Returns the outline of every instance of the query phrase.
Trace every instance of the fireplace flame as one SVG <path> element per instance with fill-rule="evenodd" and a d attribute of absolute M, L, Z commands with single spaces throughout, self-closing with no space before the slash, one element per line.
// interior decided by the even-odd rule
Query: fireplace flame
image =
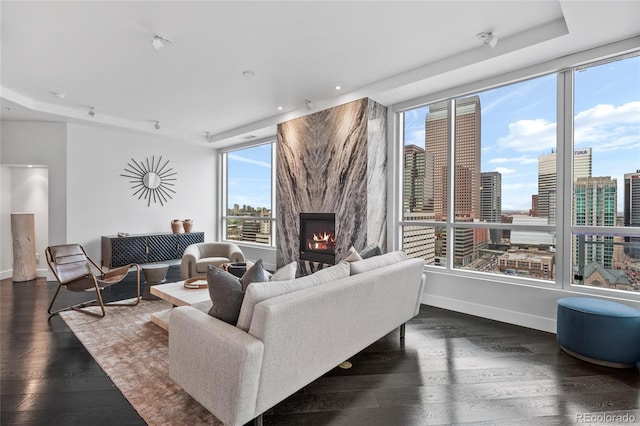
<path fill-rule="evenodd" d="M 308 248 L 312 250 L 329 250 L 335 246 L 335 237 L 332 233 L 322 232 L 318 234 L 314 233 L 312 241 L 308 241 Z"/>

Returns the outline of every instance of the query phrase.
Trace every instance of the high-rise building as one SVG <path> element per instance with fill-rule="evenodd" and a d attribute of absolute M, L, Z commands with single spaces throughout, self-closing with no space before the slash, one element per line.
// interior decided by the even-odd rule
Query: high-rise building
<path fill-rule="evenodd" d="M 537 216 L 548 218 L 548 224 L 555 224 L 556 215 L 557 193 L 556 152 L 551 152 L 553 153 L 541 155 L 538 160 L 538 173 Z M 574 150 L 573 165 L 573 177 L 574 181 L 579 178 L 591 177 L 592 169 L 592 148 Z"/>
<path fill-rule="evenodd" d="M 455 165 L 456 169 L 455 182 L 455 217 L 480 218 L 480 177 L 481 145 L 480 135 L 481 117 L 480 101 L 478 96 L 473 96 L 456 101 L 455 140 Z M 447 213 L 447 171 L 448 137 L 447 131 L 448 113 L 448 102 L 442 102 L 431 105 L 425 121 L 425 150 L 433 155 L 434 171 L 433 177 L 434 187 L 434 209 L 436 220 L 445 220 Z"/>
<path fill-rule="evenodd" d="M 607 177 L 578 178 L 574 183 L 573 208 L 574 222 L 575 226 L 616 226 L 617 180 Z M 596 263 L 606 268 L 612 268 L 612 263 L 614 251 L 614 240 L 613 236 L 579 234 L 574 237 L 573 264 L 577 271 L 577 275 L 582 276 L 586 264 Z"/>
<path fill-rule="evenodd" d="M 640 227 L 640 169 L 633 173 L 628 173 L 624 175 L 624 227 Z M 640 259 L 640 237 L 625 237 L 625 253 L 631 257 L 636 259 Z"/>
<path fill-rule="evenodd" d="M 403 210 L 407 212 L 433 211 L 433 156 L 422 148 L 415 145 L 407 145 L 404 149 L 404 172 L 403 181 L 404 185 Z"/>
<path fill-rule="evenodd" d="M 480 100 L 478 96 L 473 96 L 457 100 L 455 104 L 455 147 L 454 160 L 455 166 L 454 187 L 455 218 L 462 221 L 479 219 L 481 207 L 480 203 L 481 127 L 481 115 Z M 436 220 L 446 220 L 448 210 L 447 199 L 448 145 L 448 101 L 430 105 L 425 121 L 425 151 L 433 156 L 434 215 Z M 473 233 L 460 229 L 454 233 L 454 263 L 458 265 L 465 265 L 474 260 Z"/>
<path fill-rule="evenodd" d="M 501 221 L 501 173 L 493 171 L 495 172 L 485 172 L 481 173 L 481 188 L 480 192 L 481 198 L 481 211 L 480 218 L 482 221 L 500 223 Z M 492 243 L 499 243 L 502 237 L 502 231 L 497 229 L 492 229 L 490 233 L 490 238 Z"/>
<path fill-rule="evenodd" d="M 257 241 L 257 235 L 260 234 L 260 225 L 258 221 L 252 220 L 245 220 L 242 225 L 242 241 L 255 242 Z"/>
<path fill-rule="evenodd" d="M 407 221 L 434 220 L 433 207 L 433 157 L 423 149 L 415 145 L 409 145 L 404 148 L 403 205 L 403 219 Z M 435 235 L 434 228 L 422 226 L 403 226 L 403 249 L 408 256 L 414 258 L 423 258 L 427 264 L 433 264 L 435 256 Z"/>
<path fill-rule="evenodd" d="M 556 182 L 556 154 L 555 153 L 546 154 L 539 156 L 538 161 L 538 203 L 537 208 L 538 216 L 541 217 L 549 218 L 549 206 L 550 192 L 555 194 Z"/>
<path fill-rule="evenodd" d="M 402 227 L 403 235 L 403 242 L 402 249 L 410 258 L 420 258 L 425 260 L 426 264 L 435 264 L 435 231 L 433 227 L 421 226 L 414 226 L 406 225 Z M 434 220 L 434 215 L 430 212 L 405 213 L 404 221 Z"/>

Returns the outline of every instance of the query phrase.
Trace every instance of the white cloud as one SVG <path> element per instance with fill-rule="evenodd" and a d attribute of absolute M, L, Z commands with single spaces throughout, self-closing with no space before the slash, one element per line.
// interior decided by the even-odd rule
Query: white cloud
<path fill-rule="evenodd" d="M 537 164 L 538 160 L 539 159 L 535 158 L 524 156 L 514 157 L 510 158 L 502 157 L 495 158 L 488 161 L 490 163 L 499 163 L 497 164 L 506 163 L 529 164 Z"/>
<path fill-rule="evenodd" d="M 522 152 L 547 150 L 556 147 L 556 123 L 552 123 L 542 119 L 534 119 L 530 120 L 520 120 L 509 124 L 509 134 L 498 139 L 498 145 L 502 148 L 510 149 Z"/>
<path fill-rule="evenodd" d="M 228 159 L 247 163 L 270 169 L 271 167 L 271 163 L 266 161 L 256 160 L 245 157 L 235 154 L 228 154 Z"/>
<path fill-rule="evenodd" d="M 515 169 L 503 167 L 497 167 L 494 171 L 501 173 L 503 175 L 508 174 L 512 174 L 516 172 L 517 170 Z"/>
<path fill-rule="evenodd" d="M 485 117 L 495 108 L 506 102 L 510 101 L 511 99 L 515 99 L 522 96 L 524 92 L 522 91 L 520 87 L 516 86 L 519 89 L 510 91 L 503 95 L 490 101 L 489 103 L 482 105 L 481 115 Z"/>
<path fill-rule="evenodd" d="M 593 148 L 594 152 L 610 151 L 623 149 L 632 150 L 640 149 L 640 101 L 635 101 L 618 106 L 607 104 L 600 104 L 576 114 L 574 118 L 574 140 L 576 146 L 588 146 Z M 528 120 L 520 120 L 509 124 L 509 134 L 498 139 L 498 144 L 501 148 L 521 152 L 538 152 L 552 149 L 556 147 L 556 123 L 550 122 L 543 119 L 532 119 Z M 489 161 L 495 163 L 511 161 L 515 159 L 498 158 Z"/>
<path fill-rule="evenodd" d="M 600 104 L 576 114 L 574 120 L 574 138 L 576 145 L 585 146 L 590 146 L 596 151 L 609 151 L 621 149 L 640 149 L 640 101 L 635 101 L 618 106 L 607 104 Z"/>

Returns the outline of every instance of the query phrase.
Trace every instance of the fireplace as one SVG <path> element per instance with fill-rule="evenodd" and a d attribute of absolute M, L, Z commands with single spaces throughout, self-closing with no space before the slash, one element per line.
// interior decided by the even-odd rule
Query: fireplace
<path fill-rule="evenodd" d="M 335 264 L 336 233 L 335 232 L 335 213 L 300 213 L 300 260 L 304 260 L 329 264 Z"/>

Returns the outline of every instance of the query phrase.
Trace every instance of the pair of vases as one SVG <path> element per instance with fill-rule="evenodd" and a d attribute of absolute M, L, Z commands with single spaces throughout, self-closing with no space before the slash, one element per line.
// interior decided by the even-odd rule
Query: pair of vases
<path fill-rule="evenodd" d="M 185 232 L 187 233 L 191 232 L 193 225 L 193 221 L 190 219 L 186 219 L 183 221 L 178 219 L 174 219 L 171 223 L 171 227 L 173 234 L 177 234 Z"/>

